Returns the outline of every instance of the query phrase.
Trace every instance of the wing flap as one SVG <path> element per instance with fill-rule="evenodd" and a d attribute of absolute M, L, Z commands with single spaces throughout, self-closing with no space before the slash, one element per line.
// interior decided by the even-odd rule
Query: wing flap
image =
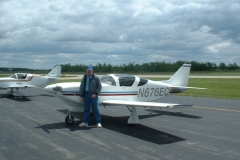
<path fill-rule="evenodd" d="M 179 108 L 192 107 L 193 105 L 176 104 L 172 103 L 165 103 L 149 102 L 145 102 L 135 101 L 131 101 L 115 100 L 106 100 L 102 102 L 102 104 L 107 105 L 107 104 L 110 105 L 118 105 L 131 106 L 144 107 L 148 107 L 165 108 L 172 108 L 176 107 Z"/>

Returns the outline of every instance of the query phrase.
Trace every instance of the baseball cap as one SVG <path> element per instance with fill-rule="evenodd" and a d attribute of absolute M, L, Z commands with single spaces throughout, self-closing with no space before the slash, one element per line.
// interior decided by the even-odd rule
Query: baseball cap
<path fill-rule="evenodd" d="M 87 66 L 86 70 L 93 70 L 93 68 L 90 64 L 89 66 Z"/>

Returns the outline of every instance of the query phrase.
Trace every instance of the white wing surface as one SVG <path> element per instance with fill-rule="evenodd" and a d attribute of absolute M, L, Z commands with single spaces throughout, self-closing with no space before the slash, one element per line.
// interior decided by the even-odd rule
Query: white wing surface
<path fill-rule="evenodd" d="M 193 105 L 176 104 L 170 103 L 164 103 L 150 102 L 146 102 L 134 101 L 118 100 L 106 100 L 101 103 L 104 105 L 121 105 L 128 106 L 145 107 L 149 107 L 166 108 L 172 108 L 176 107 L 179 108 L 192 107 Z"/>
<path fill-rule="evenodd" d="M 31 88 L 36 87 L 38 86 L 30 85 L 12 85 L 8 87 L 11 88 Z"/>

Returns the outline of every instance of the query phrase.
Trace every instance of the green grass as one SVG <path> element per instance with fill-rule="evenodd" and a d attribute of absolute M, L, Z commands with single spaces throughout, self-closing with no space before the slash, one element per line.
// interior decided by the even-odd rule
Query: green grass
<path fill-rule="evenodd" d="M 208 88 L 203 90 L 193 89 L 189 89 L 186 91 L 176 95 L 184 96 L 201 97 L 210 98 L 229 99 L 236 100 L 240 100 L 240 79 L 220 78 L 190 78 L 189 81 L 188 86 L 191 87 Z M 157 81 L 160 80 L 165 80 L 167 79 L 159 78 L 151 78 L 149 79 Z"/>
<path fill-rule="evenodd" d="M 8 77 L 12 74 L 0 74 L 0 77 Z"/>
<path fill-rule="evenodd" d="M 240 79 L 233 79 L 221 78 L 223 79 L 217 78 L 196 79 L 198 78 L 194 79 L 189 79 L 189 83 L 188 86 L 207 88 L 209 88 L 204 90 L 188 89 L 187 91 L 180 94 L 178 94 L 184 96 L 203 97 L 212 98 L 229 99 L 240 100 Z"/>

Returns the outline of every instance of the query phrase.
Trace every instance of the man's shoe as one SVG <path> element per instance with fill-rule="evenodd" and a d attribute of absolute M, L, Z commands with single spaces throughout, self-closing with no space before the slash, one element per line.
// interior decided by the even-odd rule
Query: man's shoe
<path fill-rule="evenodd" d="M 88 125 L 88 124 L 83 122 L 78 126 L 83 127 L 87 127 Z"/>
<path fill-rule="evenodd" d="M 98 123 L 97 126 L 98 128 L 102 128 L 102 127 L 101 123 Z"/>

